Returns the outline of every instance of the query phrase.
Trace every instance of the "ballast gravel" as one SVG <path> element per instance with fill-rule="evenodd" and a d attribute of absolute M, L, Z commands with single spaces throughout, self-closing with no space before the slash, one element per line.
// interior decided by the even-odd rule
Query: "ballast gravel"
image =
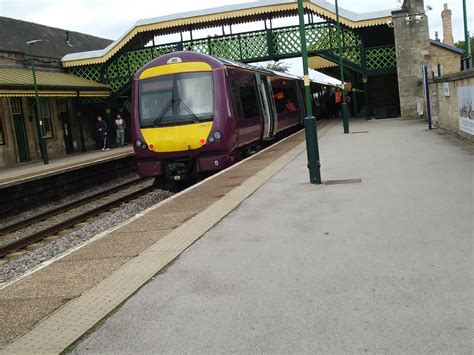
<path fill-rule="evenodd" d="M 73 202 L 75 202 L 81 199 L 120 185 L 133 180 L 139 176 L 136 174 L 130 174 L 119 178 L 115 179 L 106 183 L 93 187 L 77 193 L 69 195 L 63 198 L 59 201 L 50 202 L 42 206 L 28 210 L 22 213 L 12 216 L 10 216 L 0 219 L 0 227 L 4 227 L 32 217 L 51 210 L 58 207 L 67 205 Z"/>
<path fill-rule="evenodd" d="M 170 197 L 173 193 L 163 190 L 156 190 L 139 199 L 137 202 L 125 206 L 113 214 L 95 221 L 80 229 L 49 243 L 38 249 L 28 252 L 24 255 L 16 259 L 11 260 L 0 268 L 0 286 L 23 275 L 26 272 L 34 268 L 40 264 L 54 258 L 75 247 L 79 246 L 100 233 L 126 221 L 137 214 L 150 207 Z"/>

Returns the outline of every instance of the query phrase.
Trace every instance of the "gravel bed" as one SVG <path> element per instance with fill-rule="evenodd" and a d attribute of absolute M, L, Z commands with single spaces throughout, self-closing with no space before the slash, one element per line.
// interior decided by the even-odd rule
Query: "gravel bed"
<path fill-rule="evenodd" d="M 108 202 L 129 194 L 151 185 L 151 181 L 145 181 L 121 190 L 110 195 L 105 195 L 101 198 L 96 200 L 69 210 L 35 223 L 34 224 L 11 233 L 0 237 L 0 248 L 24 237 L 45 229 L 51 227 L 51 226 L 65 221 L 76 216 L 101 206 Z"/>
<path fill-rule="evenodd" d="M 110 216 L 97 220 L 81 229 L 61 238 L 46 244 L 45 246 L 34 251 L 28 252 L 23 256 L 12 260 L 0 268 L 0 284 L 5 283 L 18 277 L 41 263 L 51 259 L 74 247 L 78 246 L 100 233 L 129 219 L 138 213 L 170 197 L 173 193 L 161 190 L 156 190 L 141 198 L 136 202 L 122 208 Z"/>
<path fill-rule="evenodd" d="M 4 227 L 39 214 L 49 211 L 60 206 L 63 206 L 81 199 L 106 190 L 122 184 L 137 178 L 139 176 L 136 174 L 130 174 L 125 176 L 111 181 L 98 186 L 87 189 L 81 192 L 70 195 L 64 198 L 59 201 L 51 202 L 44 205 L 24 212 L 13 216 L 10 216 L 0 219 L 0 227 Z"/>

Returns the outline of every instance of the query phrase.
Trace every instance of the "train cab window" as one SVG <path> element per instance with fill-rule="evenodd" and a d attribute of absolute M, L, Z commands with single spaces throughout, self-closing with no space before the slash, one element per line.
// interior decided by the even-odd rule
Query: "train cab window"
<path fill-rule="evenodd" d="M 195 73 L 186 73 L 172 74 L 141 80 L 139 84 L 139 113 L 141 126 L 146 127 L 194 123 L 213 120 L 213 104 L 214 99 L 213 90 L 212 73 L 208 72 L 197 72 Z"/>

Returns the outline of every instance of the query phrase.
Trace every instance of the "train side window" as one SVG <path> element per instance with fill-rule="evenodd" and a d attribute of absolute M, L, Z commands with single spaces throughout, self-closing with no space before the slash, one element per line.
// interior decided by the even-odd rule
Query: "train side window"
<path fill-rule="evenodd" d="M 239 89 L 240 98 L 242 103 L 243 114 L 243 118 L 253 118 L 259 116 L 259 108 L 258 110 L 259 105 L 257 99 L 257 95 L 254 86 L 246 85 L 248 86 L 240 86 Z"/>
<path fill-rule="evenodd" d="M 287 111 L 298 111 L 298 106 L 299 102 L 295 88 L 297 87 L 281 86 L 279 87 L 273 87 L 273 96 L 277 112 L 280 113 Z"/>
<path fill-rule="evenodd" d="M 239 94 L 239 90 L 235 80 L 231 78 L 231 89 L 233 101 L 235 109 L 237 116 L 238 120 L 244 117 L 242 107 L 241 99 Z"/>

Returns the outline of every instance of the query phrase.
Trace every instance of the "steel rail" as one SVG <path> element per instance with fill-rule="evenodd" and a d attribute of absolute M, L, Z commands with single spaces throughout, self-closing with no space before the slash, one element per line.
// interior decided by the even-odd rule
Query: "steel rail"
<path fill-rule="evenodd" d="M 146 180 L 145 178 L 137 178 L 120 185 L 114 187 L 89 196 L 78 200 L 66 205 L 58 207 L 18 222 L 0 228 L 0 236 L 4 235 L 9 234 L 18 230 L 29 226 L 33 224 L 67 211 L 106 196 L 112 194 Z"/>
<path fill-rule="evenodd" d="M 146 193 L 155 190 L 156 186 L 151 185 L 126 195 L 85 212 L 75 216 L 67 220 L 54 225 L 37 232 L 31 234 L 18 240 L 0 247 L 0 258 L 19 250 L 29 245 L 39 241 L 60 231 L 73 226 L 123 203 L 124 202 L 129 201 Z"/>

